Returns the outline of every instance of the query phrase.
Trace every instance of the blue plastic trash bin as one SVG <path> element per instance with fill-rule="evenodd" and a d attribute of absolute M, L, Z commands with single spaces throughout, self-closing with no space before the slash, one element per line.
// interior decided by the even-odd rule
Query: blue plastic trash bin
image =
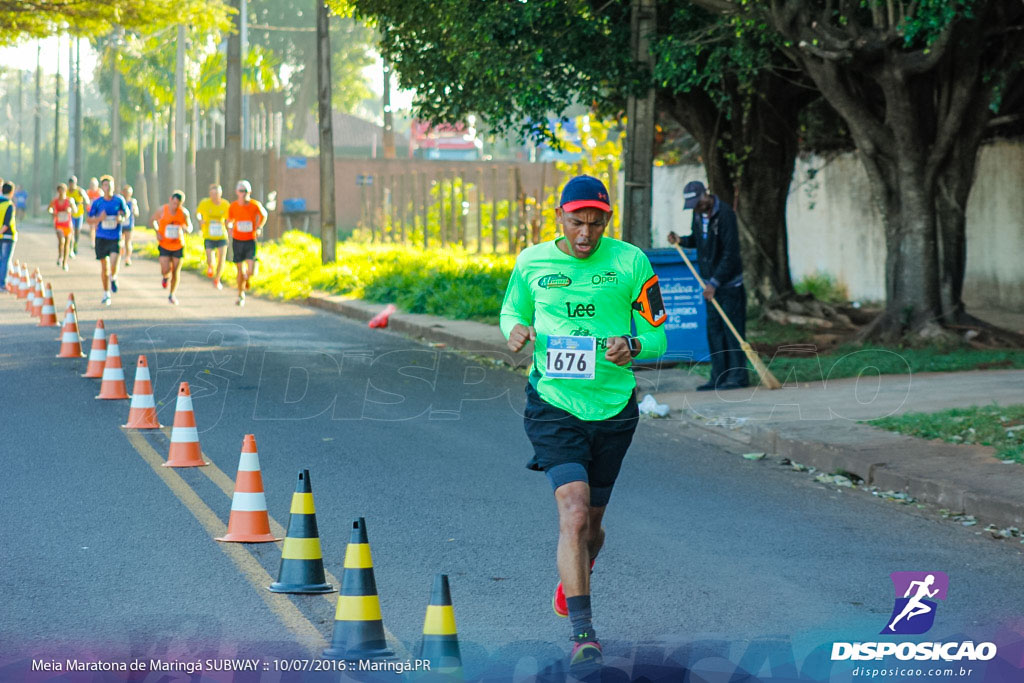
<path fill-rule="evenodd" d="M 658 277 L 667 317 L 663 326 L 667 337 L 667 353 L 655 361 L 644 361 L 652 363 L 661 361 L 672 362 L 706 362 L 710 360 L 706 329 L 706 305 L 699 285 L 675 248 L 645 250 L 655 273 Z M 692 264 L 696 262 L 696 251 L 691 249 L 685 251 Z"/>

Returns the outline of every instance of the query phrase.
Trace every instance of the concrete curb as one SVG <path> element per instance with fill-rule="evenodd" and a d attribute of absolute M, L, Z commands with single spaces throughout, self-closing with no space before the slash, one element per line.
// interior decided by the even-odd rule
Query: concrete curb
<path fill-rule="evenodd" d="M 752 424 L 731 427 L 713 426 L 674 406 L 676 417 L 698 438 L 734 452 L 761 451 L 830 473 L 840 470 L 856 475 L 867 484 L 885 490 L 904 492 L 922 502 L 940 506 L 956 513 L 969 514 L 1003 528 L 1013 526 L 1024 528 L 1024 467 L 1005 465 L 992 457 L 992 448 L 932 442 L 882 431 L 865 425 L 851 424 L 845 429 L 855 430 L 851 444 L 789 434 L 782 428 Z M 456 321 L 428 315 L 397 312 L 390 317 L 389 330 L 461 351 L 491 356 L 515 367 L 528 367 L 533 347 L 511 355 L 497 326 L 471 321 Z M 364 322 L 373 317 L 384 306 L 356 299 L 316 292 L 305 300 L 307 305 Z"/>
<path fill-rule="evenodd" d="M 794 437 L 771 427 L 752 425 L 731 428 L 709 425 L 684 414 L 681 419 L 708 441 L 734 452 L 761 451 L 830 473 L 844 471 L 856 475 L 867 485 L 881 489 L 906 493 L 921 502 L 936 505 L 956 513 L 968 514 L 1001 527 L 1024 527 L 1024 469 L 1019 465 L 1006 465 L 992 456 L 993 448 L 950 444 L 939 441 L 928 441 L 881 431 L 865 425 L 855 425 L 864 431 L 865 440 L 857 445 L 837 444 L 829 441 Z"/>
<path fill-rule="evenodd" d="M 526 367 L 530 361 L 533 348 L 532 343 L 519 353 L 513 355 L 507 347 L 505 340 L 497 326 L 473 321 L 447 319 L 431 315 L 406 313 L 397 310 L 389 319 L 387 330 L 436 344 L 442 344 L 447 348 L 480 355 L 486 355 L 506 363 L 513 367 Z M 363 322 L 368 321 L 383 309 L 383 305 L 352 298 L 316 292 L 305 299 L 307 305 Z"/>

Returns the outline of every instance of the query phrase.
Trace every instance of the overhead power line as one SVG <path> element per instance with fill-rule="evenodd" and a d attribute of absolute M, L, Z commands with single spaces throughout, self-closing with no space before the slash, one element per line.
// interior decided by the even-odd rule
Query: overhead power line
<path fill-rule="evenodd" d="M 248 28 L 255 30 L 277 31 L 292 32 L 300 32 L 315 33 L 316 29 L 313 27 L 281 27 L 268 25 L 249 23 Z"/>

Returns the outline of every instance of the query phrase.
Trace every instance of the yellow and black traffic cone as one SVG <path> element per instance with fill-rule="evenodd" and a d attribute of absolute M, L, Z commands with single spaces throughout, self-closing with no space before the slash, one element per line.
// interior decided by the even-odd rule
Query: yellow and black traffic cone
<path fill-rule="evenodd" d="M 346 550 L 341 590 L 339 594 L 331 645 L 323 653 L 323 657 L 350 661 L 391 657 L 394 653 L 387 646 L 379 600 L 374 577 L 372 558 L 366 530 L 364 517 L 354 521 L 349 544 Z"/>
<path fill-rule="evenodd" d="M 284 540 L 278 580 L 269 586 L 269 590 L 278 593 L 328 593 L 336 590 L 326 580 L 321 548 L 315 514 L 315 509 L 308 470 L 301 470 L 298 475 L 298 479 L 291 505 L 291 515 L 286 536 Z"/>
<path fill-rule="evenodd" d="M 430 662 L 429 673 L 425 677 L 431 680 L 462 680 L 462 664 L 448 579 L 446 574 L 437 574 L 434 579 L 430 600 L 426 613 L 421 644 L 416 658 Z"/>

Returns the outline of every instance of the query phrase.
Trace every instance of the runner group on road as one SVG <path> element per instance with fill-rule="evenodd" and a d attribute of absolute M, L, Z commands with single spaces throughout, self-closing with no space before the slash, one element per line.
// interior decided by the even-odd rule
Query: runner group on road
<path fill-rule="evenodd" d="M 66 183 L 58 184 L 46 210 L 51 217 L 57 244 L 56 265 L 67 272 L 77 255 L 79 235 L 88 232 L 100 269 L 103 305 L 111 305 L 118 290 L 119 266 L 131 267 L 134 248 L 133 235 L 141 213 L 131 185 L 125 184 L 117 191 L 114 177 L 91 178 L 87 190 L 81 187 L 76 176 L 71 175 Z M 258 267 L 257 242 L 268 219 L 267 211 L 260 202 L 251 197 L 251 185 L 248 180 L 240 180 L 236 186 L 237 201 L 230 202 L 223 197 L 222 187 L 216 183 L 209 185 L 209 196 L 200 201 L 195 211 L 203 239 L 207 266 L 206 273 L 217 290 L 223 289 L 222 278 L 231 246 L 230 260 L 236 265 L 237 305 L 244 306 L 246 293 L 250 289 Z M 164 205 L 155 211 L 145 226 L 156 231 L 161 273 L 161 286 L 168 291 L 168 302 L 178 305 L 177 295 L 187 236 L 194 231 L 192 217 L 184 205 L 185 193 L 176 189 Z M 17 234 L 15 224 L 17 217 L 14 182 L 0 196 L 0 220 L 5 220 L 3 213 L 9 207 L 9 219 L 0 226 L 0 266 L 6 279 L 7 264 L 12 257 Z"/>

